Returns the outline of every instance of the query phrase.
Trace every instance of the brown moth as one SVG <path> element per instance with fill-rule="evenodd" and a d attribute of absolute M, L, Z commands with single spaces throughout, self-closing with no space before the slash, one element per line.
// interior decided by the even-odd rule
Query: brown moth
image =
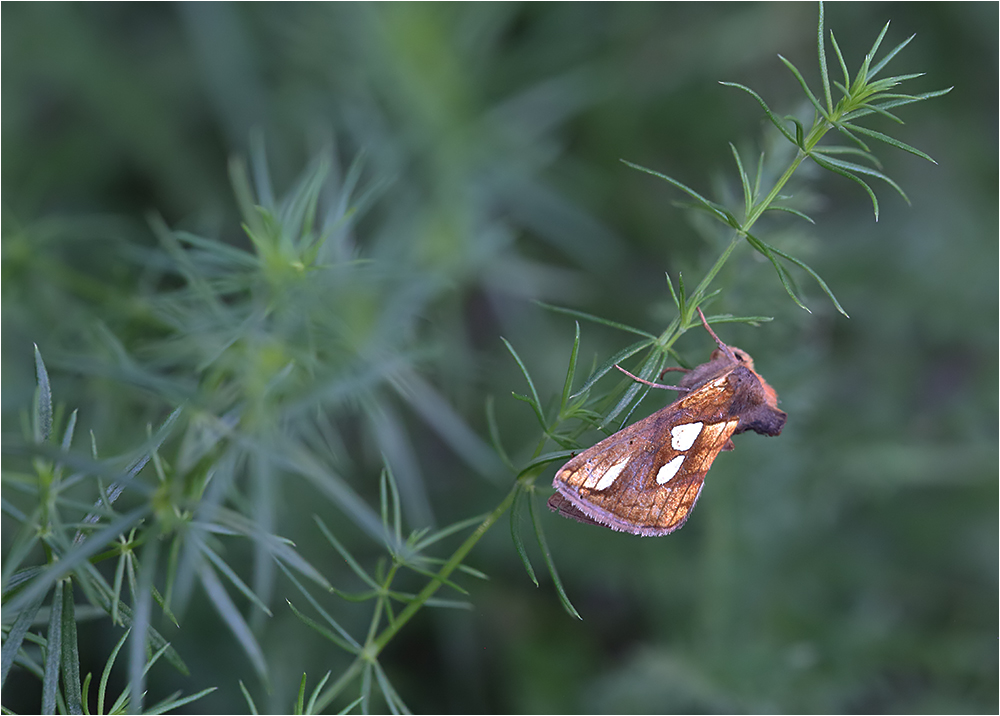
<path fill-rule="evenodd" d="M 755 370 L 751 357 L 745 351 L 725 345 L 713 332 L 699 309 L 703 324 L 718 344 L 708 362 L 686 372 L 679 386 L 663 386 L 640 379 L 619 368 L 634 379 L 655 387 L 679 391 L 682 397 L 652 415 L 625 428 L 569 460 L 555 475 L 553 485 L 558 491 L 547 501 L 550 509 L 578 521 L 645 536 L 664 536 L 683 526 L 697 499 L 707 472 L 719 452 L 733 449 L 731 436 L 750 430 L 769 436 L 779 435 L 786 420 L 786 413 L 777 408 L 777 394 Z"/>

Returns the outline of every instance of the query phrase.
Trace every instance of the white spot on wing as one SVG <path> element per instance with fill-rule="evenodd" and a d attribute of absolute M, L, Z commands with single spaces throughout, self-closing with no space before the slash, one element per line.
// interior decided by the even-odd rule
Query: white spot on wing
<path fill-rule="evenodd" d="M 624 469 L 628 463 L 630 458 L 626 458 L 616 463 L 607 470 L 594 487 L 594 489 L 599 491 L 604 490 L 611 486 Z"/>
<path fill-rule="evenodd" d="M 671 430 L 671 445 L 674 450 L 685 451 L 689 449 L 702 431 L 703 425 L 702 421 L 693 423 L 675 426 Z"/>
<path fill-rule="evenodd" d="M 658 472 L 656 478 L 656 482 L 659 484 L 664 484 L 673 478 L 679 470 L 684 459 L 684 455 L 679 455 L 662 466 Z"/>

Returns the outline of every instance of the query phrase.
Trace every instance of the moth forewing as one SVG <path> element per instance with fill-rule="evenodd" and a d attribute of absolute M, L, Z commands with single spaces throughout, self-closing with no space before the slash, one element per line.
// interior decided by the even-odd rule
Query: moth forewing
<path fill-rule="evenodd" d="M 549 503 L 552 509 L 580 521 L 593 522 L 618 530 L 644 535 L 664 535 L 680 527 L 695 504 L 705 475 L 715 457 L 726 445 L 740 423 L 727 409 L 732 397 L 727 377 L 723 375 L 656 413 L 622 430 L 573 458 L 557 472 L 554 482 L 558 492 Z"/>
<path fill-rule="evenodd" d="M 668 534 L 683 524 L 697 500 L 704 478 L 712 462 L 736 429 L 739 420 L 733 418 L 692 428 L 695 423 L 678 422 L 676 406 L 672 405 L 599 443 L 567 463 L 556 475 L 555 484 L 558 490 L 549 501 L 549 506 L 561 514 L 583 522 L 594 523 L 630 533 L 651 536 Z M 674 435 L 684 436 L 683 450 L 675 449 L 669 426 L 672 422 Z M 689 444 L 686 437 L 696 430 L 698 434 Z M 659 443 L 657 437 L 665 433 L 669 437 Z M 610 482 L 604 478 L 614 475 Z"/>

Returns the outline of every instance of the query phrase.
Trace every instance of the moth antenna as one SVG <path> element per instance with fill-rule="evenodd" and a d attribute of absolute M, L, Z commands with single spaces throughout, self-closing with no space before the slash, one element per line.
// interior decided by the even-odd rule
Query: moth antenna
<path fill-rule="evenodd" d="M 705 328 L 715 341 L 724 354 L 731 360 L 734 362 L 738 362 L 735 356 L 729 346 L 720 340 L 713 330 L 710 327 L 700 307 L 697 307 L 697 311 Z"/>
<path fill-rule="evenodd" d="M 689 392 L 691 389 L 682 387 L 665 385 L 651 382 L 636 376 L 623 368 L 619 365 L 615 364 L 616 368 L 634 380 L 643 384 L 656 388 L 678 391 L 679 392 Z"/>

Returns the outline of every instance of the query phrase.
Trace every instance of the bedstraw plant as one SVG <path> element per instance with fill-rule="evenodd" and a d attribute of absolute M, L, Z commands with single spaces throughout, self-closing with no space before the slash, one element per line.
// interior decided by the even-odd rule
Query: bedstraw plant
<path fill-rule="evenodd" d="M 720 298 L 713 281 L 745 245 L 765 257 L 795 305 L 807 307 L 796 277 L 813 279 L 841 314 L 847 314 L 824 280 L 807 264 L 761 237 L 762 218 L 783 213 L 812 223 L 790 194 L 798 170 L 806 161 L 853 181 L 868 195 L 877 221 L 880 207 L 872 181 L 884 182 L 905 197 L 899 185 L 883 173 L 871 146 L 880 142 L 930 160 L 925 153 L 861 123 L 877 117 L 899 122 L 895 109 L 948 91 L 902 94 L 898 87 L 918 74 L 880 77 L 912 37 L 879 57 L 887 23 L 852 76 L 832 31 L 828 37 L 835 61 L 832 73 L 821 4 L 817 35 L 821 89 L 815 93 L 792 62 L 780 57 L 808 99 L 813 120 L 778 115 L 752 88 L 725 81 L 759 103 L 770 123 L 793 151 L 779 169 L 762 153 L 751 162 L 731 145 L 743 205 L 728 207 L 661 172 L 625 161 L 626 165 L 664 180 L 729 232 L 728 244 L 692 290 L 681 275 L 666 278 L 677 316 L 658 334 L 566 308 L 545 308 L 636 335 L 635 342 L 596 365 L 579 384 L 580 322 L 561 390 L 551 392 L 536 382 L 513 344 L 503 341 L 525 377 L 528 392 L 513 397 L 527 404 L 539 424 L 534 446 L 507 450 L 492 398 L 486 400 L 486 418 L 494 455 L 420 373 L 437 358 L 421 337 L 419 313 L 447 288 L 446 282 L 422 279 L 355 241 L 359 220 L 379 197 L 382 185 L 363 181 L 362 157 L 339 177 L 332 151 L 321 155 L 284 199 L 276 199 L 260 141 L 248 167 L 237 161 L 230 169 L 250 250 L 168 227 L 157 216 L 149 217 L 160 247 L 134 256 L 143 271 L 159 276 L 157 292 L 138 299 L 158 330 L 134 351 L 104 335 L 112 367 L 76 360 L 74 369 L 108 374 L 158 396 L 168 417 L 147 429 L 148 439 L 126 455 L 105 456 L 97 435 L 80 451 L 76 410 L 67 413 L 52 392 L 44 357 L 36 351 L 37 391 L 22 443 L 4 443 L 4 512 L 20 526 L 4 550 L 2 679 L 35 677 L 41 682 L 41 712 L 88 713 L 95 692 L 98 712 L 166 712 L 204 696 L 212 689 L 146 702 L 146 675 L 162 661 L 188 674 L 183 656 L 169 641 L 198 589 L 240 646 L 257 679 L 240 683 L 250 711 L 259 710 L 252 691 L 269 688 L 269 656 L 260 643 L 260 621 L 285 608 L 344 655 L 337 670 L 302 677 L 294 712 L 408 710 L 380 660 L 386 647 L 424 607 L 466 608 L 467 580 L 487 577 L 465 561 L 480 539 L 509 512 L 512 542 L 532 582 L 541 584 L 530 554 L 536 549 L 568 614 L 580 618 L 560 580 L 545 537 L 538 492 L 547 493 L 546 474 L 582 447 L 581 436 L 594 427 L 614 429 L 648 389 L 622 378 L 606 391 L 596 387 L 614 365 L 639 358 L 638 377 L 650 380 L 679 355 L 674 344 L 698 322 L 697 311 Z M 405 527 L 430 495 L 419 479 L 401 478 L 385 459 L 374 508 L 345 476 L 354 470 L 352 445 L 370 439 L 384 453 L 400 447 L 397 402 L 413 407 L 472 470 L 493 481 L 506 471 L 506 492 L 494 509 L 438 529 Z M 324 547 L 303 550 L 280 532 L 282 484 L 297 482 L 337 507 L 337 519 L 315 516 L 300 520 L 299 535 L 308 533 Z M 100 677 L 81 673 L 77 625 L 100 617 L 117 642 Z M 113 702 L 108 691 L 112 670 L 123 661 L 126 685 Z M 709 323 L 770 321 L 768 316 L 713 314 Z M 382 554 L 349 547 L 346 531 L 362 533 Z M 249 575 L 228 558 L 243 545 L 252 553 Z M 363 629 L 353 615 L 356 603 L 368 607 Z M 352 578 L 330 568 L 346 564 Z"/>

